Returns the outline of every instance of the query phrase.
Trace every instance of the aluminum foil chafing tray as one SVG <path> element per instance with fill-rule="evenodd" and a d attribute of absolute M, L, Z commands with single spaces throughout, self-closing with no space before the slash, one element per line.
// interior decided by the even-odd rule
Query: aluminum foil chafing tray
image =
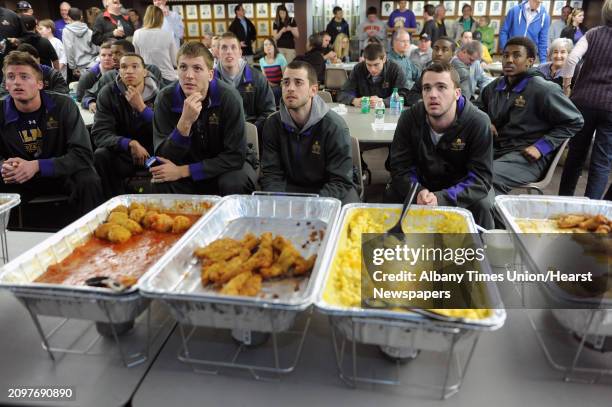
<path fill-rule="evenodd" d="M 298 314 L 312 305 L 319 282 L 324 250 L 330 240 L 329 234 L 340 212 L 341 203 L 338 199 L 300 196 L 234 195 L 223 198 L 206 219 L 191 230 L 188 237 L 179 243 L 158 262 L 141 285 L 141 291 L 146 297 L 158 299 L 166 303 L 179 322 L 187 325 L 264 332 L 281 332 L 290 328 Z M 257 236 L 267 232 L 282 236 L 293 244 L 305 258 L 317 252 L 318 256 L 310 276 L 297 281 L 264 281 L 261 293 L 255 297 L 231 296 L 222 295 L 212 288 L 203 286 L 201 282 L 201 267 L 193 252 L 196 248 L 205 246 L 220 238 L 242 239 L 249 232 Z M 303 245 L 312 234 L 321 232 L 323 237 L 315 244 Z"/>
<path fill-rule="evenodd" d="M 498 304 L 489 317 L 481 319 L 432 319 L 422 313 L 411 312 L 407 310 L 397 311 L 393 310 L 343 306 L 327 302 L 323 296 L 330 277 L 333 263 L 337 257 L 342 234 L 347 233 L 348 222 L 354 210 L 365 209 L 395 211 L 395 215 L 388 218 L 385 223 L 385 230 L 391 228 L 397 221 L 401 205 L 369 204 L 350 204 L 343 207 L 340 217 L 332 233 L 333 244 L 328 245 L 323 266 L 324 271 L 315 305 L 318 311 L 329 316 L 331 322 L 345 337 L 353 339 L 357 342 L 387 347 L 442 351 L 447 348 L 452 335 L 458 332 L 467 334 L 471 331 L 487 331 L 499 329 L 504 323 L 506 315 L 501 303 L 496 284 L 486 284 L 486 292 L 492 303 Z M 466 221 L 468 233 L 478 234 L 471 212 L 464 209 L 452 207 L 425 207 L 418 205 L 411 205 L 414 209 L 425 208 L 439 214 L 446 212 L 458 214 Z M 426 233 L 437 233 L 433 228 L 428 230 L 428 225 L 433 225 L 433 220 L 426 217 L 416 217 L 406 216 L 402 225 L 404 230 L 411 230 L 411 225 Z M 487 261 L 482 270 L 491 271 Z"/>
<path fill-rule="evenodd" d="M 496 196 L 496 207 L 505 222 L 507 229 L 511 231 L 522 260 L 530 270 L 542 271 L 537 269 L 539 262 L 539 256 L 550 255 L 550 251 L 535 244 L 533 240 L 525 241 L 525 237 L 516 220 L 548 220 L 560 215 L 573 214 L 588 214 L 592 215 L 601 214 L 612 219 L 612 202 L 607 201 L 576 197 L 514 195 Z M 561 304 L 568 304 L 568 308 L 552 309 L 553 313 L 559 322 L 568 329 L 575 332 L 583 332 L 585 328 L 585 323 L 593 312 L 589 309 L 570 309 L 572 304 L 577 304 L 581 308 L 588 307 L 591 301 L 571 294 L 567 291 L 562 289 L 555 283 L 538 284 L 543 289 L 545 294 L 550 295 Z M 612 336 L 612 301 L 612 297 L 606 294 L 602 299 L 592 303 L 593 308 L 604 308 L 595 313 L 592 323 L 588 324 L 587 334 Z M 583 258 L 585 267 L 591 259 Z M 608 275 L 608 281 L 612 281 L 612 276 Z"/>
<path fill-rule="evenodd" d="M 121 323 L 133 320 L 148 306 L 149 299 L 142 297 L 139 292 L 140 285 L 146 274 L 141 277 L 136 284 L 124 291 L 118 293 L 106 288 L 98 287 L 37 283 L 33 282 L 47 270 L 49 266 L 59 262 L 72 253 L 74 249 L 87 241 L 97 226 L 104 222 L 112 209 L 119 205 L 129 206 L 133 202 L 143 203 L 148 206 L 177 213 L 200 213 L 210 204 L 215 204 L 221 199 L 217 196 L 140 194 L 119 196 L 111 199 L 18 257 L 0 269 L 0 288 L 9 289 L 35 315 L 53 316 L 107 322 Z M 189 231 L 180 239 L 184 239 L 189 235 Z M 198 222 L 207 218 L 205 214 Z"/>

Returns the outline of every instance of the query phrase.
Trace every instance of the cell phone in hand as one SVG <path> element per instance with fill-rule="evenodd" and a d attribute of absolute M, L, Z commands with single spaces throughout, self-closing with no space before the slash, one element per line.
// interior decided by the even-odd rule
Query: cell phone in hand
<path fill-rule="evenodd" d="M 150 169 L 152 167 L 159 165 L 163 164 L 162 163 L 156 156 L 150 156 L 145 162 L 145 166 Z"/>

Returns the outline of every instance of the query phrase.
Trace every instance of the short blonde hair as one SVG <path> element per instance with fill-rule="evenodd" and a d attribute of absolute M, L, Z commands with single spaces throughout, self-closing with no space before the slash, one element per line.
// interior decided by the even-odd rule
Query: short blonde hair
<path fill-rule="evenodd" d="M 153 5 L 149 5 L 146 10 L 143 20 L 143 28 L 150 29 L 157 28 L 161 28 L 163 24 L 164 16 L 162 11 L 160 8 Z"/>
<path fill-rule="evenodd" d="M 55 25 L 53 21 L 49 19 L 45 19 L 38 22 L 38 25 L 48 28 L 53 32 L 55 31 Z"/>

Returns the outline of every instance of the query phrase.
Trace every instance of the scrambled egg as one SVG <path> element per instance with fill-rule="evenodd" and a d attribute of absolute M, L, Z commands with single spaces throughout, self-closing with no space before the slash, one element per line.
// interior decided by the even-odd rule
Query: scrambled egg
<path fill-rule="evenodd" d="M 384 210 L 373 208 L 354 209 L 348 216 L 342 227 L 337 250 L 323 296 L 324 300 L 333 305 L 349 307 L 361 307 L 361 234 L 366 233 L 384 233 L 396 223 L 400 213 L 400 209 L 390 209 Z M 468 233 L 469 229 L 463 217 L 458 214 L 418 208 L 410 210 L 408 216 L 404 218 L 403 227 L 404 232 L 429 233 Z M 491 314 L 491 310 L 485 309 L 432 309 L 431 311 L 445 316 L 458 318 L 477 319 L 488 318 Z"/>

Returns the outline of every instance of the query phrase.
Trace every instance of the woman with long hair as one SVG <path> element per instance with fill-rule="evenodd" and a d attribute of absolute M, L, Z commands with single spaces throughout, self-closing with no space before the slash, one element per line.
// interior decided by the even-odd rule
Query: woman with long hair
<path fill-rule="evenodd" d="M 562 30 L 561 34 L 561 38 L 567 38 L 573 41 L 573 44 L 576 44 L 581 37 L 586 33 L 587 29 L 583 23 L 585 14 L 583 10 L 579 8 L 575 8 L 572 12 L 568 17 L 567 22 L 567 26 Z"/>
<path fill-rule="evenodd" d="M 276 42 L 279 50 L 285 57 L 286 61 L 289 63 L 296 57 L 295 47 L 295 40 L 299 38 L 300 34 L 295 19 L 289 16 L 287 9 L 284 5 L 278 5 L 276 12 L 276 17 L 273 23 L 273 38 Z"/>
<path fill-rule="evenodd" d="M 272 89 L 274 94 L 277 106 L 279 105 L 281 93 L 281 89 L 280 85 L 282 78 L 283 71 L 287 65 L 287 61 L 285 57 L 278 49 L 273 37 L 267 37 L 264 41 L 263 46 L 264 56 L 260 58 L 259 62 L 260 66 Z"/>
<path fill-rule="evenodd" d="M 133 41 L 136 53 L 142 56 L 146 64 L 156 65 L 160 69 L 164 83 L 161 85 L 165 85 L 178 79 L 174 65 L 176 60 L 177 50 L 173 35 L 169 32 L 162 29 L 164 18 L 163 11 L 159 8 L 153 5 L 149 5 L 146 10 L 143 22 L 143 28 L 136 30 L 134 34 Z"/>
<path fill-rule="evenodd" d="M 350 41 L 348 36 L 343 33 L 339 33 L 334 41 L 333 47 L 336 57 L 333 63 L 346 63 L 350 62 L 349 52 L 350 50 Z"/>

